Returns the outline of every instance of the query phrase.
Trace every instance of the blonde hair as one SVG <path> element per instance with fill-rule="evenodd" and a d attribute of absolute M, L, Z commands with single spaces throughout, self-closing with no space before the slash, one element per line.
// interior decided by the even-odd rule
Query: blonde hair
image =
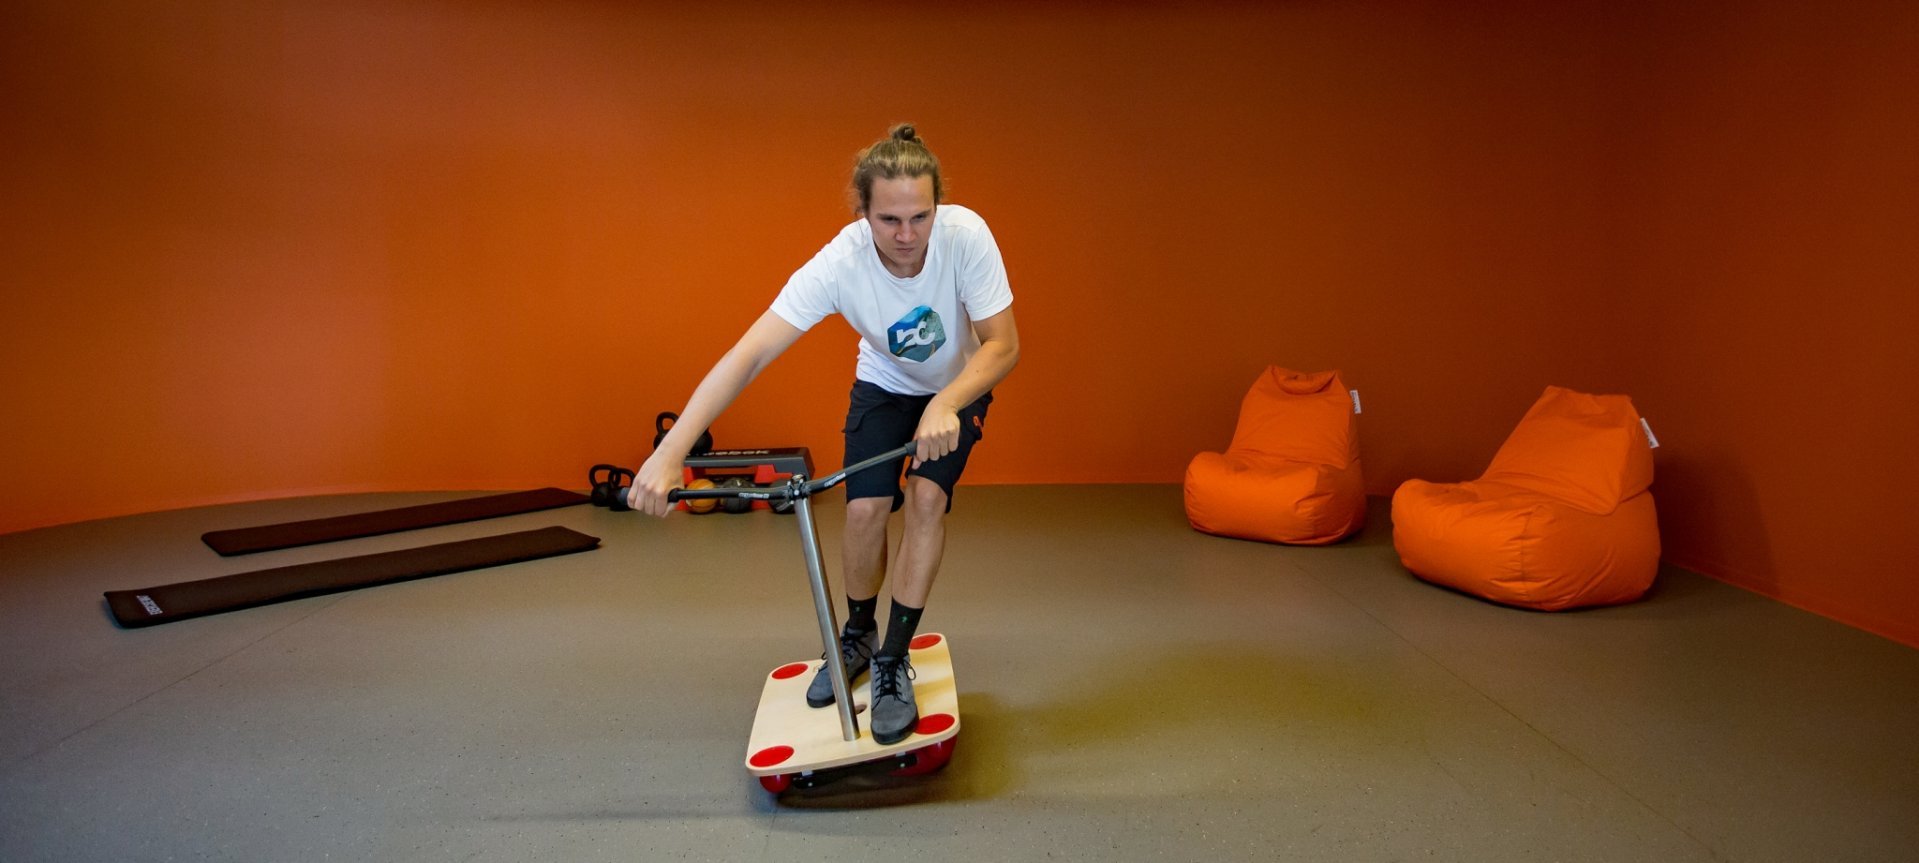
<path fill-rule="evenodd" d="M 875 179 L 931 177 L 935 205 L 943 201 L 943 189 L 939 162 L 910 122 L 892 126 L 886 137 L 861 151 L 857 157 L 853 173 L 852 188 L 857 213 L 864 214 L 870 204 L 872 186 Z"/>

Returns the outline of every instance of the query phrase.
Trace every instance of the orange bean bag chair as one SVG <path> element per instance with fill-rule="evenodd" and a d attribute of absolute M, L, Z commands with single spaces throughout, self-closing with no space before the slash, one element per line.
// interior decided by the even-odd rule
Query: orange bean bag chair
<path fill-rule="evenodd" d="M 1260 376 L 1244 398 L 1231 444 L 1226 453 L 1202 452 L 1190 461 L 1184 481 L 1185 508 L 1190 524 L 1202 533 L 1289 544 L 1314 545 L 1332 543 L 1357 531 L 1363 525 L 1366 505 L 1356 439 L 1355 404 L 1336 372 L 1300 373 L 1273 365 Z"/>
<path fill-rule="evenodd" d="M 1628 396 L 1591 395 L 1549 386 L 1500 448 L 1486 472 L 1476 481 L 1449 484 L 1410 479 L 1397 489 L 1392 499 L 1393 543 L 1405 567 L 1424 580 L 1509 605 L 1549 611 L 1628 602 L 1641 597 L 1654 581 L 1660 554 L 1656 513 L 1649 487 L 1654 476 L 1651 443 Z"/>

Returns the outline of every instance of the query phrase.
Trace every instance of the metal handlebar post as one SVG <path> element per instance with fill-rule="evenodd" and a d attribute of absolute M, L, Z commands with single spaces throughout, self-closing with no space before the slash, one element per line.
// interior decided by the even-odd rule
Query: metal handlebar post
<path fill-rule="evenodd" d="M 824 562 L 809 499 L 812 495 L 838 484 L 851 474 L 916 452 L 916 443 L 910 443 L 900 448 L 846 467 L 819 480 L 808 482 L 802 477 L 795 477 L 788 481 L 787 489 L 797 494 L 794 501 L 815 609 L 844 740 L 850 742 L 858 739 L 859 727 L 852 701 L 850 681 L 839 645 L 839 625 L 826 582 Z"/>
<path fill-rule="evenodd" d="M 839 716 L 843 739 L 850 742 L 859 739 L 859 726 L 852 704 L 849 678 L 839 644 L 838 633 L 839 625 L 826 582 L 823 555 L 808 495 L 799 497 L 794 504 L 808 576 L 827 668 Z"/>
<path fill-rule="evenodd" d="M 837 706 L 844 740 L 850 742 L 858 739 L 859 727 L 852 703 L 850 682 L 839 647 L 839 626 L 826 581 L 825 566 L 810 502 L 811 496 L 841 483 L 850 475 L 893 460 L 912 455 L 917 451 L 917 442 L 909 442 L 901 447 L 846 467 L 828 476 L 810 481 L 802 475 L 791 476 L 784 486 L 741 489 L 677 489 L 668 493 L 668 500 L 741 497 L 752 499 L 792 501 L 799 525 L 802 547 L 828 669 Z"/>

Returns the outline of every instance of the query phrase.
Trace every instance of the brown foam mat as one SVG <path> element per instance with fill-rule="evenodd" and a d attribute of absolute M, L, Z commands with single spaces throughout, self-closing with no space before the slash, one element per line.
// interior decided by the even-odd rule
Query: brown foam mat
<path fill-rule="evenodd" d="M 551 509 L 589 502 L 586 495 L 551 487 L 370 512 L 279 524 L 208 532 L 201 539 L 220 555 L 231 556 L 364 537 Z"/>
<path fill-rule="evenodd" d="M 381 553 L 274 568 L 135 590 L 108 591 L 104 594 L 112 614 L 122 627 L 141 627 L 290 600 L 596 549 L 601 540 L 561 527 L 539 529 Z"/>

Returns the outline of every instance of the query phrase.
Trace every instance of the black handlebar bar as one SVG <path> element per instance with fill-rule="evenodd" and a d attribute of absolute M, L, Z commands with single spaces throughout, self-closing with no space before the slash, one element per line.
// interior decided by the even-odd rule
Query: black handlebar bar
<path fill-rule="evenodd" d="M 914 455 L 917 450 L 917 441 L 910 441 L 900 447 L 843 468 L 824 477 L 783 485 L 701 489 L 674 489 L 669 491 L 666 499 L 670 503 L 682 500 L 705 499 L 743 498 L 754 500 L 789 500 L 811 496 L 841 483 L 850 475 L 893 460 Z"/>

